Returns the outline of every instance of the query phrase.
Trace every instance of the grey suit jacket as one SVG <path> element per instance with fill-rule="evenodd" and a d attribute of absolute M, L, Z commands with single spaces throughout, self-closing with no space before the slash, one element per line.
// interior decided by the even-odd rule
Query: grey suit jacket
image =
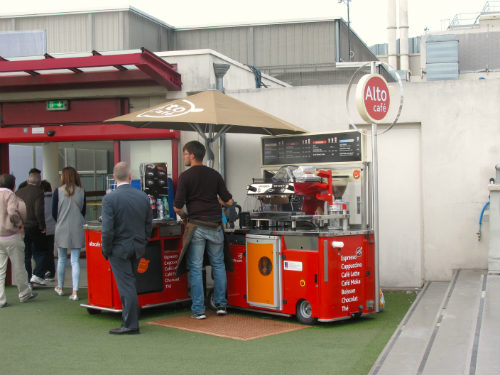
<path fill-rule="evenodd" d="M 120 186 L 116 190 L 108 194 L 103 198 L 102 205 L 102 254 L 107 259 L 110 255 L 126 259 L 134 257 L 139 258 L 144 255 L 147 242 L 151 235 L 152 225 L 152 211 L 146 194 L 132 187 L 128 183 Z"/>

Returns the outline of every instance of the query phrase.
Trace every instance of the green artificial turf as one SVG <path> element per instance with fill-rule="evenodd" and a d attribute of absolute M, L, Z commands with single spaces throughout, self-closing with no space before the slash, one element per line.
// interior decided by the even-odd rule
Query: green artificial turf
<path fill-rule="evenodd" d="M 329 323 L 320 323 L 310 328 L 249 341 L 241 341 L 146 324 L 151 321 L 190 313 L 185 306 L 164 307 L 141 311 L 141 335 L 111 336 L 107 330 L 120 326 L 121 315 L 112 313 L 88 314 L 86 309 L 79 306 L 85 299 L 75 302 L 56 295 L 51 288 L 37 289 L 39 296 L 35 300 L 22 304 L 17 300 L 17 290 L 11 286 L 6 288 L 9 306 L 0 310 L 0 374 L 344 374 L 366 374 L 370 369 L 415 298 L 415 293 L 399 292 L 385 292 L 386 310 L 378 314 L 358 319 Z M 242 312 L 259 318 L 284 320 L 294 322 L 294 318 L 282 318 L 253 313 Z M 81 297 L 86 295 L 86 289 L 80 291 Z"/>

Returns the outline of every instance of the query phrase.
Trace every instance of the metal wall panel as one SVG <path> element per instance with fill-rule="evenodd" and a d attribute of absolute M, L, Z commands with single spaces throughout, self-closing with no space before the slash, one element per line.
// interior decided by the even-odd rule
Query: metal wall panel
<path fill-rule="evenodd" d="M 16 30 L 46 30 L 47 34 L 47 51 L 49 54 L 58 52 L 63 53 L 87 51 L 91 50 L 91 42 L 89 39 L 90 32 L 87 14 L 67 14 L 60 15 L 33 17 L 21 17 L 15 19 Z"/>
<path fill-rule="evenodd" d="M 212 49 L 234 59 L 243 63 L 248 63 L 248 51 L 247 47 L 249 38 L 251 31 L 249 27 L 230 27 L 225 28 L 211 28 L 203 29 L 177 30 L 175 34 L 177 50 L 206 49 Z"/>
<path fill-rule="evenodd" d="M 427 50 L 426 59 L 428 64 L 437 63 L 449 63 L 453 62 L 458 63 L 458 40 L 453 41 L 433 42 L 426 42 L 426 52 Z"/>
<path fill-rule="evenodd" d="M 334 21 L 329 22 L 322 22 L 291 24 L 280 24 L 259 26 L 254 28 L 254 36 L 255 66 L 262 67 L 293 66 L 314 64 L 335 63 L 335 32 Z"/>
<path fill-rule="evenodd" d="M 427 81 L 448 80 L 458 80 L 458 63 L 436 63 L 434 64 L 428 64 L 426 69 L 427 77 Z"/>
<path fill-rule="evenodd" d="M 473 72 L 491 70 L 500 70 L 500 32 L 486 32 L 484 33 L 474 33 L 462 34 L 458 36 L 459 42 L 459 68 L 460 72 Z"/>
<path fill-rule="evenodd" d="M 105 13 L 98 13 L 92 14 L 93 30 L 93 49 L 100 51 L 104 51 L 117 50 L 121 49 L 120 42 L 121 38 L 119 34 L 123 34 L 124 30 L 123 25 L 120 25 L 120 12 L 107 12 Z"/>
<path fill-rule="evenodd" d="M 104 51 L 132 49 L 143 47 L 153 51 L 170 50 L 172 43 L 174 31 L 169 27 L 128 9 L 114 11 L 79 13 L 42 16 L 33 16 L 6 18 L 0 18 L 0 31 L 46 30 L 47 36 L 47 53 L 89 52 L 93 50 Z"/>
<path fill-rule="evenodd" d="M 4 19 L 0 19 L 0 31 L 13 31 L 15 30 L 13 20 L 11 19 L 6 18 Z"/>
<path fill-rule="evenodd" d="M 350 32 L 349 31 L 346 22 L 339 22 L 340 26 L 339 30 L 340 48 L 340 55 L 341 61 L 347 62 L 352 61 L 356 62 L 361 61 L 373 61 L 377 60 L 375 55 L 365 44 L 351 28 Z M 350 46 L 353 53 L 350 61 L 349 54 L 348 50 L 349 44 L 349 33 L 350 35 Z"/>
<path fill-rule="evenodd" d="M 208 48 L 213 49 L 240 62 L 261 67 L 293 66 L 314 64 L 335 63 L 335 21 L 326 21 L 318 22 L 260 25 L 200 29 L 182 30 L 176 30 L 176 49 L 182 50 Z"/>
<path fill-rule="evenodd" d="M 433 35 L 429 36 L 426 42 L 426 72 L 428 81 L 445 80 L 457 80 L 459 71 L 458 66 L 458 40 L 456 35 L 448 34 L 443 35 Z"/>
<path fill-rule="evenodd" d="M 128 48 L 133 49 L 144 47 L 151 51 L 160 51 L 160 44 L 161 27 L 157 24 L 135 13 L 128 13 L 129 27 L 129 35 Z"/>

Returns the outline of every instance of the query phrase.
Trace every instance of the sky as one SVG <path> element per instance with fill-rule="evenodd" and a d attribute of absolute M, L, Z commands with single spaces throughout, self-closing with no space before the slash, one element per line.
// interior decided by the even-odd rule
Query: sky
<path fill-rule="evenodd" d="M 328 19 L 341 17 L 347 21 L 347 10 L 346 1 L 339 3 L 339 0 L 254 0 L 250 1 L 234 0 L 88 0 L 81 1 L 55 0 L 21 0 L 13 1 L 3 0 L 0 9 L 0 15 L 48 13 L 122 8 L 132 6 L 172 26 L 181 27 L 278 21 L 305 19 Z M 409 37 L 423 35 L 425 27 L 432 31 L 443 31 L 457 13 L 479 13 L 485 4 L 486 0 L 408 0 Z M 350 15 L 351 27 L 368 46 L 378 43 L 385 43 L 387 39 L 387 0 L 350 0 Z"/>

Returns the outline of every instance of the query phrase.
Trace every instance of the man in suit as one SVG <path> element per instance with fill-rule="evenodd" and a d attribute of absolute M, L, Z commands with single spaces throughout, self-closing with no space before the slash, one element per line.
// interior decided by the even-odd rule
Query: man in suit
<path fill-rule="evenodd" d="M 104 197 L 102 203 L 102 255 L 109 260 L 116 281 L 122 304 L 122 327 L 108 331 L 112 334 L 139 334 L 139 329 L 138 321 L 139 317 L 139 311 L 134 270 L 134 261 L 144 255 L 146 246 L 152 230 L 152 211 L 146 194 L 134 188 L 129 184 L 132 178 L 130 168 L 126 162 L 119 162 L 114 166 L 113 176 L 117 184 L 117 189 Z"/>

